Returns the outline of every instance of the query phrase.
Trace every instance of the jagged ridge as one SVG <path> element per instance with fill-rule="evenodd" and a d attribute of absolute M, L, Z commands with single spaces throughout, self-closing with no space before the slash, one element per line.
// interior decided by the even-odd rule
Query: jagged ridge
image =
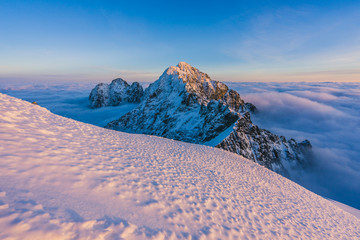
<path fill-rule="evenodd" d="M 175 67 L 169 67 L 158 80 L 149 86 L 145 91 L 144 101 L 136 108 L 119 119 L 108 124 L 107 128 L 123 131 L 156 135 L 178 140 L 195 143 L 203 143 L 213 138 L 237 121 L 239 111 L 246 111 L 245 103 L 237 92 L 229 89 L 225 84 L 210 79 L 208 75 L 202 72 L 186 63 L 182 62 Z"/>
<path fill-rule="evenodd" d="M 297 169 L 307 164 L 307 161 L 310 157 L 312 147 L 308 139 L 298 144 L 293 138 L 287 141 L 285 137 L 276 135 L 267 130 L 259 128 L 258 126 L 253 124 L 250 118 L 250 114 L 247 112 L 237 121 L 233 130 L 223 141 L 216 146 L 217 147 L 232 152 L 236 153 L 246 158 L 254 161 L 285 176 L 289 177 L 289 169 Z"/>

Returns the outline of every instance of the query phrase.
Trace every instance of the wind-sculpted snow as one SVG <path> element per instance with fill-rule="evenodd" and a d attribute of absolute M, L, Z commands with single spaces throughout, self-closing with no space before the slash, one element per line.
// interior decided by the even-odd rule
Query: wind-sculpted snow
<path fill-rule="evenodd" d="M 325 197 L 333 199 L 360 209 L 360 130 L 358 126 L 360 121 L 360 83 L 313 83 L 309 82 L 285 83 L 233 83 L 227 82 L 226 85 L 230 88 L 240 92 L 243 98 L 255 104 L 259 110 L 257 114 L 252 114 L 251 118 L 255 125 L 268 130 L 278 135 L 284 135 L 288 139 L 293 138 L 298 141 L 305 139 L 311 140 L 313 154 L 312 165 L 308 165 L 305 169 L 292 169 L 291 180 Z M 28 83 L 16 84 L 10 81 L 0 81 L 0 92 L 31 102 L 35 101 L 52 112 L 70 118 L 102 127 L 130 111 L 138 104 L 121 104 L 115 107 L 105 107 L 93 109 L 88 107 L 88 94 L 95 84 L 81 83 L 64 83 L 60 85 L 51 83 L 32 85 Z M 228 129 L 206 144 L 214 147 L 230 134 L 234 125 L 231 125 Z M 142 83 L 143 88 L 147 87 L 150 83 Z"/>
<path fill-rule="evenodd" d="M 360 239 L 360 220 L 326 200 L 283 177 L 235 154 L 218 149 L 151 136 L 130 134 L 104 129 L 58 116 L 39 106 L 24 101 L 0 94 L 0 218 L 0 239 L 141 239 L 229 239 L 233 238 L 286 239 Z"/>

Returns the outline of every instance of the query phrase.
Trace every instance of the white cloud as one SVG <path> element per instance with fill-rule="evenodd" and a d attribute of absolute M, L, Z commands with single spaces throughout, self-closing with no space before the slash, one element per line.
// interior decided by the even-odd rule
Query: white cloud
<path fill-rule="evenodd" d="M 312 167 L 295 180 L 299 183 L 324 196 L 330 197 L 354 206 L 360 209 L 360 130 L 359 126 L 360 120 L 360 83 L 232 83 L 231 87 L 240 92 L 245 100 L 252 102 L 259 108 L 260 112 L 254 119 L 260 126 L 287 137 L 292 137 L 298 140 L 309 139 L 313 145 L 315 157 Z"/>

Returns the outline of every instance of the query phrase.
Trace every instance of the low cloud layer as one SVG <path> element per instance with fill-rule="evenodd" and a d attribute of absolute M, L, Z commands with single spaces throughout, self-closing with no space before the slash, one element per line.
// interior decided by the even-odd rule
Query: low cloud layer
<path fill-rule="evenodd" d="M 311 165 L 303 172 L 293 174 L 293 180 L 307 188 L 321 195 L 344 203 L 360 209 L 360 83 L 228 83 L 229 87 L 238 91 L 243 99 L 256 105 L 259 110 L 258 114 L 253 117 L 253 121 L 261 127 L 283 136 L 301 141 L 308 138 L 313 145 L 314 159 Z M 29 101 L 36 101 L 42 106 L 57 114 L 100 126 L 104 126 L 110 121 L 118 118 L 136 105 L 128 104 L 117 107 L 109 107 L 98 109 L 88 109 L 88 95 L 94 84 L 63 85 L 49 86 L 45 85 L 8 87 L 1 86 L 0 92 Z"/>
<path fill-rule="evenodd" d="M 56 85 L 50 85 L 42 84 L 34 86 L 28 85 L 8 86 L 0 88 L 0 92 L 31 102 L 35 101 L 41 106 L 46 108 L 56 114 L 83 122 L 88 123 L 102 127 L 111 121 L 117 119 L 124 114 L 132 110 L 137 104 L 126 104 L 119 106 L 94 109 L 91 109 L 88 100 L 89 95 L 92 88 L 95 87 L 95 84 L 78 84 Z"/>
<path fill-rule="evenodd" d="M 253 120 L 262 127 L 284 136 L 298 140 L 309 139 L 313 145 L 314 157 L 312 164 L 306 171 L 296 176 L 293 180 L 323 196 L 360 208 L 360 84 L 356 83 L 286 83 L 282 84 L 276 83 L 230 83 L 231 87 L 239 92 L 245 100 L 254 103 L 260 111 Z"/>

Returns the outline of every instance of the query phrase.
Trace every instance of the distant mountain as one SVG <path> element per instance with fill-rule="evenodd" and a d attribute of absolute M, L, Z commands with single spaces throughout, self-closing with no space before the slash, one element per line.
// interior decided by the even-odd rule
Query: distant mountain
<path fill-rule="evenodd" d="M 127 82 L 120 78 L 112 80 L 111 84 L 107 84 L 101 83 L 97 85 L 91 92 L 89 98 L 90 104 L 92 108 L 97 108 L 105 106 L 116 106 L 123 102 L 135 103 L 140 102 L 143 96 L 144 92 L 142 86 L 138 82 L 134 82 L 131 86 Z"/>
<path fill-rule="evenodd" d="M 249 115 L 257 111 L 254 105 L 243 100 L 238 93 L 219 81 L 214 81 L 206 74 L 184 62 L 180 62 L 177 66 L 168 67 L 156 82 L 151 84 L 145 91 L 142 102 L 134 109 L 118 119 L 107 124 L 106 128 L 127 132 L 154 135 L 192 143 L 207 144 L 211 141 L 214 146 L 243 156 L 285 176 L 289 175 L 289 169 L 304 166 L 311 153 L 311 145 L 309 141 L 298 143 L 293 139 L 287 140 L 282 136 L 278 136 L 253 124 Z"/>
<path fill-rule="evenodd" d="M 211 80 L 209 76 L 186 63 L 182 62 L 176 67 L 169 67 L 157 81 L 152 84 L 146 89 L 143 102 L 134 110 L 126 114 L 118 120 L 110 123 L 105 127 L 122 131 L 150 134 L 183 141 L 195 143 L 202 143 L 207 142 L 232 125 L 238 118 L 238 111 L 242 112 L 247 111 L 247 106 L 236 91 L 231 90 L 224 84 L 220 82 Z"/>

